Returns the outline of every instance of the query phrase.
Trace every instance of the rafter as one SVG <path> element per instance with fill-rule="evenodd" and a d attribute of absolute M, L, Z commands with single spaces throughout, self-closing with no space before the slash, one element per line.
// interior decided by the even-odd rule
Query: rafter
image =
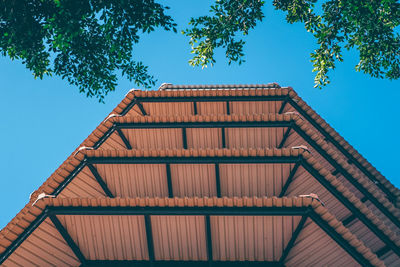
<path fill-rule="evenodd" d="M 132 148 L 132 147 L 129 142 L 128 140 L 120 128 L 116 128 L 116 130 L 121 139 L 128 150 L 131 150 Z"/>
<path fill-rule="evenodd" d="M 141 102 L 137 101 L 136 100 L 136 104 L 139 108 L 142 114 L 142 115 L 146 116 L 147 114 L 147 113 L 144 108 Z"/>
<path fill-rule="evenodd" d="M 283 147 L 286 141 L 289 136 L 290 133 L 292 129 L 292 126 L 289 126 L 285 132 L 281 141 L 277 148 L 279 148 L 279 149 Z"/>
<path fill-rule="evenodd" d="M 226 137 L 225 128 L 223 127 L 221 127 L 221 138 L 222 148 L 226 148 Z"/>
<path fill-rule="evenodd" d="M 193 113 L 194 115 L 198 115 L 197 104 L 197 102 L 195 101 L 193 101 Z"/>
<path fill-rule="evenodd" d="M 228 101 L 226 101 L 226 111 L 227 115 L 230 115 L 231 114 L 230 109 L 230 102 Z"/>
<path fill-rule="evenodd" d="M 168 195 L 171 199 L 172 198 L 174 197 L 173 192 L 172 180 L 171 175 L 171 171 L 170 164 L 166 164 L 166 175 L 167 179 Z"/>
<path fill-rule="evenodd" d="M 215 164 L 215 171 L 216 185 L 217 197 L 221 197 L 222 196 L 221 194 L 220 177 L 220 171 L 219 164 Z"/>
<path fill-rule="evenodd" d="M 182 133 L 182 140 L 183 148 L 186 149 L 188 148 L 187 139 L 187 132 L 186 128 L 183 128 L 181 129 Z"/>
<path fill-rule="evenodd" d="M 282 189 L 280 195 L 279 193 L 279 197 L 281 197 L 285 196 L 287 190 L 292 181 L 297 170 L 301 164 L 301 161 L 297 161 L 290 173 Z"/>
<path fill-rule="evenodd" d="M 207 215 L 205 217 L 205 231 L 206 237 L 205 235 L 206 240 L 207 252 L 208 262 L 208 266 L 212 266 L 213 260 L 213 254 L 212 243 L 213 245 L 212 239 L 211 228 L 210 217 L 211 216 Z"/>
<path fill-rule="evenodd" d="M 293 247 L 298 236 L 303 228 L 304 225 L 308 217 L 307 215 L 303 215 L 298 225 L 292 235 L 292 236 L 283 252 L 279 261 L 279 263 L 284 264 L 286 258 Z"/>
<path fill-rule="evenodd" d="M 278 112 L 278 114 L 282 114 L 284 110 L 284 109 L 287 104 L 289 100 L 289 97 L 286 97 L 284 101 L 282 103 L 280 108 Z"/>
<path fill-rule="evenodd" d="M 107 185 L 102 178 L 98 172 L 96 168 L 96 167 L 89 163 L 87 165 L 89 169 L 99 184 L 102 188 L 105 193 L 108 197 L 112 198 L 114 197 L 112 193 L 109 189 Z"/>
<path fill-rule="evenodd" d="M 147 242 L 148 254 L 149 258 L 150 266 L 153 266 L 154 264 L 155 259 L 154 248 L 154 243 L 152 231 L 151 219 L 150 215 L 144 215 L 145 224 L 146 238 Z"/>
<path fill-rule="evenodd" d="M 59 220 L 56 215 L 50 215 L 49 217 L 58 231 L 64 239 L 82 265 L 85 265 L 86 261 L 86 260 L 80 249 L 71 237 L 67 231 L 64 227 Z"/>

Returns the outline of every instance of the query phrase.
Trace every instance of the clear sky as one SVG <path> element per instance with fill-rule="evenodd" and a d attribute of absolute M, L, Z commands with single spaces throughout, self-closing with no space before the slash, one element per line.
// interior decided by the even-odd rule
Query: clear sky
<path fill-rule="evenodd" d="M 398 155 L 400 123 L 399 116 L 400 81 L 393 81 L 374 79 L 361 73 L 355 72 L 354 67 L 357 63 L 357 54 L 353 51 L 345 54 L 345 62 L 338 64 L 336 70 L 330 74 L 332 83 L 322 90 L 313 88 L 314 75 L 309 55 L 316 46 L 314 39 L 301 24 L 287 24 L 283 13 L 272 8 L 271 4 L 267 2 L 265 10 L 266 18 L 246 38 L 247 43 L 245 47 L 246 61 L 242 66 L 234 65 L 228 66 L 223 51 L 218 50 L 217 63 L 213 68 L 202 69 L 190 67 L 187 63 L 190 57 L 190 49 L 187 38 L 179 34 L 160 31 L 143 36 L 135 51 L 134 56 L 150 66 L 150 72 L 158 78 L 158 83 L 154 89 L 164 82 L 176 84 L 226 84 L 265 83 L 276 82 L 283 86 L 291 86 L 315 110 L 352 145 L 395 185 L 400 188 Z M 0 126 L 0 142 L 2 150 L 0 154 L 0 228 L 4 227 L 28 201 L 30 193 L 37 189 L 75 149 L 123 98 L 128 91 L 135 86 L 124 78 L 120 80 L 117 90 L 108 96 L 105 104 L 99 104 L 96 99 L 88 99 L 65 81 L 55 77 L 50 77 L 36 81 L 20 62 L 13 62 L 4 57 L 0 58 L 0 112 L 2 119 Z M 190 17 L 205 14 L 209 9 L 206 1 L 197 0 L 188 1 L 161 1 L 171 7 L 170 13 L 175 19 L 180 29 L 184 29 Z"/>

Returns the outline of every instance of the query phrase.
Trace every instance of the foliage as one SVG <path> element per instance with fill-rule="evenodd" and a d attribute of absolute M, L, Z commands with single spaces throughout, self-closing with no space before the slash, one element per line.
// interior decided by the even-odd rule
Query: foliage
<path fill-rule="evenodd" d="M 313 34 L 319 46 L 310 56 L 316 73 L 315 80 L 315 86 L 320 88 L 329 83 L 327 72 L 335 67 L 335 63 L 342 60 L 342 50 L 355 48 L 359 53 L 360 62 L 356 65 L 356 69 L 377 78 L 399 79 L 400 75 L 400 37 L 396 29 L 400 21 L 400 5 L 397 0 L 339 0 L 319 1 L 320 6 L 316 6 L 318 0 L 273 0 L 273 4 L 277 10 L 285 11 L 288 23 L 303 22 L 306 30 Z M 191 27 L 183 32 L 189 37 L 194 57 L 189 63 L 194 66 L 200 66 L 204 67 L 215 62 L 214 55 L 214 49 L 220 47 L 225 49 L 228 62 L 237 61 L 240 65 L 243 61 L 243 48 L 244 42 L 239 36 L 248 33 L 249 29 L 254 28 L 257 22 L 262 21 L 264 16 L 262 10 L 264 2 L 259 0 L 216 0 L 210 11 L 211 15 L 194 18 L 190 21 Z"/>
<path fill-rule="evenodd" d="M 148 73 L 147 67 L 142 62 L 133 60 L 133 45 L 138 42 L 141 33 L 150 33 L 157 27 L 176 32 L 176 25 L 171 17 L 165 13 L 168 8 L 152 0 L 83 0 L 79 1 L 57 0 L 0 0 L 0 53 L 13 59 L 20 59 L 36 77 L 42 78 L 46 75 L 57 75 L 67 80 L 88 96 L 96 96 L 102 102 L 107 92 L 115 90 L 118 71 L 139 86 L 150 87 L 155 84 L 155 78 Z M 329 83 L 328 71 L 335 68 L 335 64 L 342 60 L 342 50 L 347 49 L 357 49 L 360 60 L 356 67 L 357 70 L 378 78 L 398 79 L 400 75 L 400 39 L 397 27 L 400 22 L 400 4 L 395 0 L 271 0 L 275 8 L 285 12 L 288 23 L 301 22 L 316 39 L 319 46 L 310 56 L 316 73 L 315 86 L 321 87 Z M 205 67 L 215 63 L 214 51 L 219 48 L 224 49 L 229 65 L 233 62 L 244 63 L 244 49 L 245 41 L 241 38 L 264 19 L 263 8 L 266 2 L 259 0 L 215 0 L 208 15 L 192 18 L 187 29 L 182 32 L 189 37 L 194 57 L 188 62 L 193 66 Z"/>
<path fill-rule="evenodd" d="M 145 87 L 154 86 L 155 80 L 147 71 L 147 66 L 132 59 L 133 44 L 138 42 L 140 33 L 150 33 L 157 27 L 162 27 L 166 30 L 177 30 L 171 17 L 164 13 L 167 8 L 151 0 L 86 0 L 74 1 L 52 0 L 0 0 L 0 50 L 3 55 L 7 55 L 12 59 L 21 59 L 28 69 L 32 71 L 35 77 L 41 78 L 45 75 L 58 75 L 75 85 L 88 96 L 96 96 L 101 101 L 108 92 L 114 90 L 117 82 L 117 71 L 121 71 L 129 80 Z"/>

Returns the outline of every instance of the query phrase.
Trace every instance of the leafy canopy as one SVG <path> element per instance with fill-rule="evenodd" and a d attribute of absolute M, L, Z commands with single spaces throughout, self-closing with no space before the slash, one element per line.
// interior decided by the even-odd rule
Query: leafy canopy
<path fill-rule="evenodd" d="M 3 55 L 7 55 L 12 59 L 21 59 L 28 69 L 32 71 L 35 77 L 43 78 L 44 75 L 57 75 L 69 81 L 69 83 L 76 86 L 89 97 L 96 96 L 101 101 L 108 92 L 114 90 L 117 83 L 117 71 L 121 71 L 129 80 L 148 88 L 156 83 L 154 77 L 148 74 L 147 67 L 143 63 L 133 60 L 132 53 L 134 44 L 138 42 L 140 33 L 150 33 L 157 27 L 162 27 L 166 30 L 177 30 L 171 17 L 164 13 L 167 8 L 151 0 L 82 0 L 76 1 L 64 0 L 0 0 L 0 50 Z"/>
<path fill-rule="evenodd" d="M 328 1 L 306 0 L 272 0 L 275 9 L 286 12 L 286 19 L 288 23 L 302 22 L 308 32 L 312 33 L 316 39 L 319 46 L 311 55 L 311 60 L 316 73 L 315 80 L 315 87 L 321 87 L 329 84 L 328 71 L 335 68 L 335 63 L 342 60 L 342 50 L 355 48 L 359 53 L 360 60 L 355 69 L 378 78 L 398 79 L 400 75 L 400 38 L 395 28 L 400 24 L 400 5 L 397 0 L 332 0 Z M 190 38 L 190 43 L 194 57 L 189 63 L 194 66 L 205 66 L 215 64 L 214 49 L 220 47 L 224 49 L 229 64 L 233 61 L 243 63 L 243 48 L 244 42 L 240 36 L 245 35 L 260 22 L 264 17 L 262 9 L 265 1 L 253 0 L 217 0 L 211 8 L 209 15 L 191 19 L 190 23 L 191 27 L 183 32 Z M 317 2 L 322 3 L 322 7 L 316 7 Z"/>
<path fill-rule="evenodd" d="M 36 77 L 42 78 L 46 75 L 56 75 L 66 79 L 89 97 L 96 96 L 101 102 L 108 92 L 115 90 L 118 71 L 137 85 L 148 88 L 154 85 L 156 81 L 142 62 L 133 60 L 133 45 L 139 41 L 140 34 L 153 32 L 157 26 L 176 33 L 176 25 L 171 17 L 165 13 L 168 8 L 152 0 L 82 0 L 78 1 L 58 0 L 0 0 L 0 50 L 2 55 L 21 60 Z M 342 60 L 342 50 L 357 49 L 360 60 L 355 69 L 378 78 L 398 79 L 400 75 L 400 39 L 397 27 L 400 22 L 400 5 L 397 0 L 306 0 L 272 0 L 275 9 L 285 12 L 288 23 L 301 22 L 316 39 L 319 46 L 310 56 L 314 67 L 316 87 L 322 87 L 329 83 L 328 71 L 335 68 L 335 64 Z M 217 48 L 223 48 L 229 64 L 233 62 L 243 63 L 245 41 L 241 38 L 264 19 L 263 7 L 266 2 L 258 0 L 215 0 L 208 15 L 190 19 L 188 30 L 181 31 L 190 38 L 193 56 L 188 64 L 205 67 L 215 63 L 214 53 Z"/>

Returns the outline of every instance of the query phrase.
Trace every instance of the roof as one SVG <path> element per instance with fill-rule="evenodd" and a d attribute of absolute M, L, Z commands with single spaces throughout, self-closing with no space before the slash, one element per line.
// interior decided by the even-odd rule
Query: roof
<path fill-rule="evenodd" d="M 268 195 L 295 196 L 311 193 L 318 193 L 332 213 L 367 247 L 390 266 L 400 262 L 399 210 L 390 202 L 400 194 L 387 180 L 363 165 L 362 157 L 353 150 L 314 112 L 289 87 L 283 88 L 276 84 L 257 85 L 179 86 L 164 84 L 159 91 L 149 91 L 131 90 L 124 99 L 110 114 L 46 181 L 42 186 L 31 195 L 30 203 L 0 232 L 0 247 L 7 248 L 6 254 L 13 249 L 11 240 L 20 238 L 31 221 L 36 205 L 45 202 L 48 208 L 58 201 L 67 201 L 68 205 L 86 206 L 85 197 L 92 197 L 91 202 L 107 205 L 118 205 L 103 197 L 124 197 L 125 201 L 148 201 L 142 199 L 159 199 L 165 197 L 185 196 L 195 199 L 197 190 L 203 186 L 201 196 L 216 196 L 221 198 L 207 198 L 220 203 L 223 196 L 254 195 L 253 191 L 236 192 L 235 176 L 251 179 L 251 173 L 257 172 L 256 177 L 267 177 L 271 174 L 280 181 L 273 181 L 274 192 L 265 191 L 260 185 L 260 196 Z M 126 173 L 140 174 L 144 181 L 154 182 L 157 176 L 163 184 L 152 184 L 160 191 L 136 193 L 123 193 L 122 179 L 133 181 Z M 197 185 L 188 191 L 186 182 L 198 180 L 200 173 L 207 174 L 209 185 Z M 44 194 L 55 194 L 56 199 L 35 201 Z M 62 257 L 71 262 L 79 260 L 80 256 L 73 257 L 66 252 Z M 245 163 L 249 169 L 228 167 L 233 164 Z M 252 163 L 272 165 L 252 170 Z M 68 226 L 67 218 L 60 214 L 60 224 Z M 51 228 L 53 217 L 44 222 Z M 197 167 L 198 163 L 216 166 Z M 134 166 L 151 165 L 150 169 Z M 311 177 L 319 182 L 306 182 Z M 191 165 L 190 170 L 183 168 L 185 164 Z M 151 138 L 163 140 L 156 144 Z M 187 228 L 188 233 L 199 230 Z M 138 184 L 134 186 L 138 191 L 142 186 Z M 142 251 L 142 257 L 151 257 Z M 197 260 L 204 259 L 204 252 Z M 118 167 L 103 167 L 110 164 Z M 70 199 L 76 196 L 83 200 Z M 303 258 L 299 262 L 310 262 Z M 146 176 L 150 172 L 152 177 Z M 304 224 L 309 227 L 308 221 Z"/>
<path fill-rule="evenodd" d="M 123 214 L 148 214 L 152 216 L 177 214 L 170 210 L 181 209 L 178 214 L 185 215 L 227 216 L 263 216 L 281 216 L 296 215 L 307 216 L 335 240 L 340 240 L 339 244 L 360 263 L 375 266 L 386 266 L 375 255 L 332 215 L 318 201 L 311 198 L 254 198 L 160 198 L 145 198 L 127 199 L 115 198 L 91 199 L 77 198 L 73 199 L 63 198 L 45 198 L 38 201 L 35 205 L 30 207 L 15 225 L 24 233 L 31 234 L 46 220 L 47 216 L 57 216 L 56 221 L 64 222 L 64 227 L 68 227 L 63 216 L 84 214 L 97 214 L 101 216 Z M 2 250 L 20 237 L 9 231 L 0 240 Z M 286 259 L 292 265 L 296 257 L 295 249 L 293 255 L 289 253 Z M 243 213 L 244 208 L 254 208 L 248 213 Z M 223 213 L 219 213 L 219 208 L 224 208 Z M 41 217 L 40 222 L 36 221 L 42 214 L 46 215 Z M 317 260 L 323 263 L 323 258 Z M 301 211 L 299 208 L 308 208 Z M 311 251 L 314 246 L 310 246 Z M 328 247 L 332 246 L 325 243 Z"/>
<path fill-rule="evenodd" d="M 112 134 L 115 129 L 115 125 L 133 124 L 127 127 L 147 128 L 156 127 L 169 123 L 174 124 L 185 123 L 185 127 L 194 127 L 194 125 L 188 123 L 199 123 L 198 127 L 204 127 L 205 124 L 209 125 L 214 122 L 214 127 L 221 125 L 227 126 L 231 125 L 235 125 L 234 122 L 240 122 L 249 127 L 251 122 L 254 122 L 254 126 L 260 126 L 262 122 L 268 123 L 275 122 L 290 122 L 285 126 L 289 126 L 301 133 L 303 137 L 308 137 L 308 142 L 312 142 L 328 157 L 335 162 L 338 167 L 346 171 L 355 181 L 364 186 L 366 192 L 376 199 L 376 203 L 381 204 L 378 207 L 385 211 L 386 216 L 390 215 L 391 220 L 397 225 L 399 224 L 400 212 L 393 204 L 389 202 L 372 182 L 366 179 L 353 169 L 349 163 L 345 160 L 313 131 L 308 128 L 307 122 L 303 120 L 300 115 L 292 114 L 267 114 L 233 115 L 215 115 L 175 116 L 117 116 L 111 117 L 103 122 L 93 133 L 84 144 L 84 146 L 91 147 L 100 147 L 106 138 L 113 138 Z M 70 173 L 63 171 L 52 175 L 37 192 L 43 191 L 48 194 L 53 194 L 57 184 L 61 182 Z M 72 170 L 65 161 L 59 170 L 67 169 Z M 380 209 L 374 209 L 377 213 Z M 33 198 L 37 198 L 34 193 Z M 169 127 L 177 127 L 173 125 Z M 365 195 L 361 195 L 360 199 Z"/>
<path fill-rule="evenodd" d="M 201 97 L 207 98 L 212 97 L 240 97 L 253 96 L 288 97 L 291 101 L 287 100 L 295 107 L 298 107 L 301 114 L 307 119 L 312 121 L 314 126 L 328 136 L 329 141 L 349 155 L 354 162 L 358 163 L 357 166 L 368 172 L 391 194 L 396 198 L 395 201 L 400 201 L 400 191 L 388 180 L 380 173 L 359 153 L 324 120 L 309 106 L 301 99 L 291 87 L 281 87 L 276 84 L 269 84 L 267 85 L 233 85 L 209 86 L 209 88 L 217 88 L 214 90 L 200 90 L 207 86 L 201 85 L 167 85 L 167 91 L 162 90 L 158 91 L 149 91 L 133 90 L 126 97 L 127 101 L 124 101 L 114 110 L 118 113 L 123 113 L 129 106 L 129 100 L 142 100 L 145 98 L 149 98 L 153 99 L 158 98 Z M 262 90 L 267 87 L 269 90 Z M 202 100 L 197 98 L 197 101 Z"/>
<path fill-rule="evenodd" d="M 400 246 L 400 238 L 389 228 L 363 203 L 329 172 L 323 168 L 319 162 L 306 150 L 302 148 L 294 149 L 262 149 L 180 149 L 158 150 L 80 150 L 68 163 L 64 168 L 63 172 L 58 175 L 53 177 L 47 184 L 50 189 L 44 192 L 61 192 L 64 188 L 68 188 L 68 183 L 82 170 L 86 163 L 93 164 L 118 164 L 122 163 L 159 164 L 170 162 L 181 163 L 212 163 L 219 162 L 223 163 L 238 162 L 260 162 L 295 163 L 302 159 L 306 163 L 305 167 L 310 166 L 315 176 L 325 181 L 325 186 L 329 185 L 330 191 L 348 202 L 347 207 L 351 209 L 349 214 L 360 212 L 358 216 L 365 225 L 359 225 L 358 228 L 370 228 L 376 237 L 371 239 L 371 233 L 368 238 L 373 244 L 382 244 L 381 247 L 386 243 L 395 248 Z M 381 238 L 384 243 L 377 243 Z M 120 173 L 121 171 L 113 170 L 113 172 Z M 121 173 L 117 178 L 122 179 Z M 15 224 L 11 223 L 10 228 Z M 68 197 L 68 195 L 63 195 L 63 197 Z"/>

